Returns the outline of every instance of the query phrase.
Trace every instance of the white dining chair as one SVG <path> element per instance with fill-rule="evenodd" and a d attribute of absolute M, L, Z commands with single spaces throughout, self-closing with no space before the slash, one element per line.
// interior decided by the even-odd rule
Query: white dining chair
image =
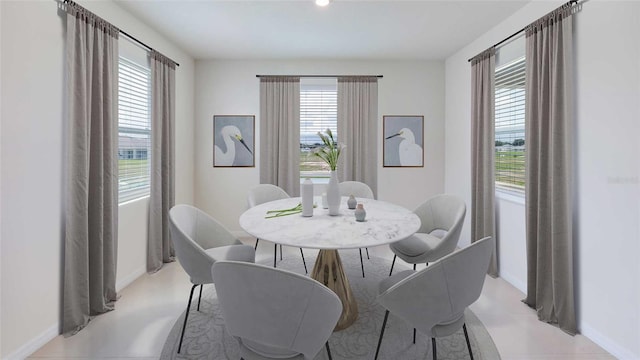
<path fill-rule="evenodd" d="M 357 181 L 345 181 L 339 183 L 339 191 L 341 196 L 348 196 L 353 195 L 356 199 L 358 198 L 375 199 L 374 194 L 371 188 L 365 183 Z M 361 263 L 362 276 L 365 277 L 364 267 L 362 255 L 362 250 L 363 249 L 359 248 L 360 259 Z M 367 257 L 367 259 L 370 259 L 369 255 L 368 248 L 365 248 Z"/>
<path fill-rule="evenodd" d="M 328 340 L 334 329 L 342 312 L 342 303 L 335 293 L 320 283 L 308 277 L 285 270 L 273 268 L 262 265 L 231 261 L 222 261 L 214 264 L 211 270 L 226 331 L 239 342 L 241 359 L 252 360 L 283 359 L 301 359 L 312 360 L 325 347 L 330 360 L 331 354 Z"/>
<path fill-rule="evenodd" d="M 247 203 L 249 208 L 268 202 L 282 199 L 291 198 L 284 189 L 272 184 L 260 184 L 250 189 L 247 198 Z M 276 266 L 278 244 L 274 244 L 274 269 Z M 303 262 L 305 273 L 308 273 L 302 247 L 300 251 Z M 256 238 L 254 250 L 257 250 L 259 238 Z M 282 260 L 282 245 L 280 245 L 280 260 Z"/>
<path fill-rule="evenodd" d="M 200 285 L 200 294 L 198 300 L 197 310 L 199 311 L 203 285 L 213 283 L 213 279 L 211 275 L 211 266 L 218 260 L 232 260 L 250 262 L 254 262 L 256 254 L 252 246 L 243 245 L 220 223 L 199 209 L 188 205 L 176 205 L 169 210 L 170 226 L 170 233 L 177 257 L 181 265 L 189 276 L 192 284 L 179 344 L 177 353 L 180 353 L 194 291 L 196 287 Z"/>
<path fill-rule="evenodd" d="M 442 194 L 430 198 L 413 211 L 421 219 L 421 227 L 415 234 L 405 239 L 388 245 L 394 254 L 390 274 L 391 277 L 397 256 L 411 265 L 416 269 L 416 264 L 423 263 L 428 264 L 454 251 L 458 243 L 466 211 L 466 206 L 463 200 L 454 195 Z"/>
<path fill-rule="evenodd" d="M 495 241 L 490 237 L 486 237 L 458 251 L 441 258 L 420 271 L 407 270 L 396 274 L 380 282 L 377 300 L 386 310 L 374 360 L 378 356 L 387 322 L 390 312 L 414 328 L 413 344 L 415 343 L 416 329 L 421 333 L 431 337 L 433 358 L 437 360 L 436 338 L 449 336 L 463 328 L 470 357 L 474 359 L 463 312 L 480 297 Z"/>

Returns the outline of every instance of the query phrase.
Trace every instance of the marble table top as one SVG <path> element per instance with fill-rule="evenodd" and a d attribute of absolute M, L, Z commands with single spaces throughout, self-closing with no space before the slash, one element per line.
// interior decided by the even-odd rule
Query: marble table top
<path fill-rule="evenodd" d="M 321 197 L 315 197 L 314 201 L 317 206 L 312 217 L 303 217 L 301 213 L 273 218 L 265 219 L 268 210 L 278 210 L 292 208 L 301 202 L 301 198 L 289 198 L 270 202 L 255 206 L 244 212 L 240 217 L 239 221 L 240 225 L 247 233 L 260 239 L 288 246 L 319 249 L 346 249 L 368 247 L 392 243 L 406 238 L 417 232 L 421 225 L 420 219 L 411 211 L 400 206 L 386 202 L 370 199 L 358 199 L 358 203 L 362 203 L 366 212 L 366 218 L 364 222 L 356 222 L 354 214 L 355 210 L 348 209 L 346 203 L 348 198 L 342 196 L 339 215 L 335 216 L 328 215 L 328 209 L 323 209 L 321 205 Z"/>

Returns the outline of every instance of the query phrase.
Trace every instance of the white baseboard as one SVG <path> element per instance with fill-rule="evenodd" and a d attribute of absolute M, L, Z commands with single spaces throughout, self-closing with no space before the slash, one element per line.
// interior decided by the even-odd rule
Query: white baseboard
<path fill-rule="evenodd" d="M 144 266 L 135 270 L 128 275 L 120 279 L 117 279 L 116 284 L 116 292 L 119 292 L 127 286 L 146 273 L 146 269 Z"/>
<path fill-rule="evenodd" d="M 640 360 L 640 354 L 635 354 L 629 349 L 625 348 L 621 346 L 610 338 L 604 335 L 589 325 L 584 323 L 580 324 L 580 332 L 585 336 L 608 352 L 615 357 L 619 359 L 630 360 Z"/>
<path fill-rule="evenodd" d="M 521 281 L 516 277 L 510 274 L 510 273 L 500 271 L 499 275 L 500 277 L 513 286 L 525 294 L 527 293 L 527 288 L 526 283 Z"/>
<path fill-rule="evenodd" d="M 39 335 L 29 341 L 23 345 L 14 352 L 8 355 L 5 359 L 10 360 L 21 360 L 26 358 L 34 353 L 54 338 L 59 335 L 60 326 L 59 323 L 55 323 L 46 330 Z"/>

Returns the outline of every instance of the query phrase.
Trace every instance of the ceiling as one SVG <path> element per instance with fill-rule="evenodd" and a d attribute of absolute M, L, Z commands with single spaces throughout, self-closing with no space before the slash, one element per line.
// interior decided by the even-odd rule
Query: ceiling
<path fill-rule="evenodd" d="M 422 0 L 403 1 L 397 0 L 335 0 L 327 7 L 317 7 L 312 0 L 200 0 L 196 1 L 182 0 L 115 0 L 124 8 L 177 44 L 196 59 L 425 59 L 440 60 L 448 57 L 524 6 L 530 0 L 516 0 L 488 1 L 480 0 L 464 1 L 454 0 L 444 1 Z"/>

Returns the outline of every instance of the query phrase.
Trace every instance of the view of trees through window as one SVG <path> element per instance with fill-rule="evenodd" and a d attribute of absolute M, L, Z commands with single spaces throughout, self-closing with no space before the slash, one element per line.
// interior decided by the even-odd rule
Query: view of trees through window
<path fill-rule="evenodd" d="M 328 165 L 318 157 L 312 154 L 315 149 L 322 146 L 322 141 L 318 135 L 318 132 L 323 132 L 330 128 L 336 140 L 338 136 L 337 127 L 337 86 L 336 79 L 301 79 L 300 90 L 300 174 L 301 178 L 328 178 L 330 169 Z"/>
<path fill-rule="evenodd" d="M 496 69 L 495 76 L 495 180 L 498 187 L 521 191 L 524 190 L 525 180 L 525 58 L 522 57 Z"/>

